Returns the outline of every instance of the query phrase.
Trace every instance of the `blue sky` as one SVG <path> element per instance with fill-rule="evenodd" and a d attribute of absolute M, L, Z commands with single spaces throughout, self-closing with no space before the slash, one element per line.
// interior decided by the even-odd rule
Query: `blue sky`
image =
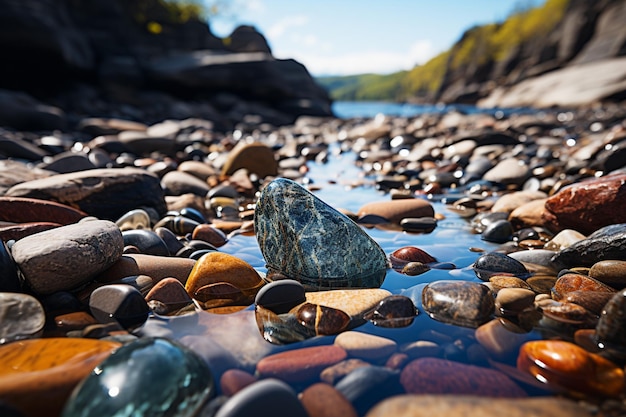
<path fill-rule="evenodd" d="M 447 49 L 460 37 L 465 30 L 475 25 L 504 20 L 516 6 L 544 3 L 540 0 L 319 0 L 312 1 L 292 0 L 222 0 L 227 6 L 224 13 L 210 20 L 211 31 L 218 36 L 225 37 L 239 24 L 254 25 L 267 39 L 276 58 L 293 58 L 304 64 L 314 76 L 368 73 L 387 73 L 411 68 Z M 216 2 L 206 0 L 209 5 Z"/>

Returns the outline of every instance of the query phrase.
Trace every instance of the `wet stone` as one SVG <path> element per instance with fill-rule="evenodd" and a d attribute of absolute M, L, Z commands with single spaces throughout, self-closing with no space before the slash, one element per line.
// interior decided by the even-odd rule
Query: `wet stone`
<path fill-rule="evenodd" d="M 340 333 L 347 328 L 351 320 L 350 316 L 341 310 L 329 307 L 309 303 L 305 303 L 300 306 L 295 308 L 295 314 L 300 324 L 314 331 L 316 335 L 331 335 Z"/>
<path fill-rule="evenodd" d="M 389 259 L 391 263 L 392 268 L 397 269 L 401 269 L 410 262 L 418 262 L 426 264 L 437 262 L 437 260 L 423 250 L 419 248 L 412 246 L 407 246 L 396 250 L 389 255 Z"/>
<path fill-rule="evenodd" d="M 412 300 L 408 297 L 400 295 L 392 295 L 380 301 L 374 309 L 365 314 L 364 318 L 371 321 L 375 325 L 385 327 L 404 327 L 410 325 L 413 321 L 418 312 Z"/>
<path fill-rule="evenodd" d="M 294 280 L 286 279 L 272 282 L 263 286 L 256 295 L 255 299 L 255 303 L 278 314 L 286 313 L 294 307 L 306 301 L 304 286 L 299 282 Z"/>
<path fill-rule="evenodd" d="M 162 239 L 154 232 L 150 230 L 127 230 L 122 232 L 122 236 L 124 241 L 124 246 L 133 246 L 137 248 L 140 253 L 157 256 L 169 256 L 170 254 L 168 247 Z"/>
<path fill-rule="evenodd" d="M 476 339 L 487 352 L 497 358 L 503 358 L 512 353 L 516 353 L 521 345 L 529 339 L 527 334 L 514 333 L 507 329 L 500 320 L 494 319 L 477 328 L 475 334 Z"/>
<path fill-rule="evenodd" d="M 414 394 L 434 394 L 473 395 L 491 397 L 500 397 L 513 398 L 526 397 L 526 393 L 512 380 L 505 374 L 496 370 L 475 366 L 438 358 L 420 358 L 409 363 L 402 371 L 400 381 L 407 393 Z"/>
<path fill-rule="evenodd" d="M 51 201 L 29 198 L 0 196 L 0 221 L 5 221 L 17 223 L 40 222 L 49 222 L 64 225 L 75 223 L 86 216 L 86 214 L 76 209 L 69 206 Z"/>
<path fill-rule="evenodd" d="M 409 262 L 402 267 L 401 273 L 407 275 L 411 276 L 415 276 L 423 274 L 431 269 L 429 265 L 424 264 L 420 262 Z"/>
<path fill-rule="evenodd" d="M 165 278 L 154 285 L 150 291 L 145 297 L 145 301 L 149 302 L 153 300 L 159 301 L 169 307 L 168 309 L 175 310 L 192 303 L 192 301 L 181 282 L 174 278 Z"/>
<path fill-rule="evenodd" d="M 368 366 L 356 369 L 350 373 L 336 384 L 335 387 L 354 407 L 359 415 L 365 415 L 371 407 L 385 398 L 403 393 L 403 389 L 399 382 L 399 372 L 385 367 L 375 366 Z"/>
<path fill-rule="evenodd" d="M 98 288 L 92 292 L 89 302 L 90 309 L 94 317 L 100 322 L 104 324 L 109 323 L 117 323 L 126 329 L 133 330 L 143 325 L 148 317 L 149 309 L 145 300 L 141 293 L 136 289 L 130 285 L 118 284 L 111 284 Z"/>
<path fill-rule="evenodd" d="M 516 314 L 533 305 L 535 297 L 535 293 L 529 290 L 520 288 L 504 288 L 497 292 L 495 302 L 495 306 L 498 311 L 503 314 Z"/>
<path fill-rule="evenodd" d="M 477 276 L 484 280 L 488 280 L 490 276 L 500 273 L 505 273 L 520 277 L 524 277 L 528 275 L 528 271 L 522 263 L 506 255 L 499 252 L 490 252 L 480 256 L 474 263 L 473 267 Z"/>
<path fill-rule="evenodd" d="M 62 417 L 102 415 L 115 415 L 129 409 L 139 416 L 151 416 L 164 415 L 162 410 L 168 410 L 169 416 L 194 416 L 202 405 L 215 394 L 213 376 L 203 359 L 190 350 L 176 343 L 166 339 L 143 338 L 125 345 L 117 350 L 96 368 L 76 389 L 67 403 L 63 412 Z"/>
<path fill-rule="evenodd" d="M 300 400 L 310 417 L 357 417 L 356 411 L 350 402 L 337 390 L 333 387 L 325 383 L 317 383 L 312 385 L 303 391 L 300 396 Z"/>
<path fill-rule="evenodd" d="M 481 238 L 486 241 L 490 242 L 499 243 L 504 243 L 512 240 L 513 228 L 511 224 L 508 220 L 497 220 L 497 221 L 490 223 L 481 234 Z"/>
<path fill-rule="evenodd" d="M 8 293 L 0 292 L 0 344 L 4 344 L 12 341 L 29 338 L 36 337 L 40 334 L 45 324 L 46 319 L 44 309 L 37 299 L 27 294 L 15 293 Z"/>
<path fill-rule="evenodd" d="M 320 379 L 324 382 L 333 385 L 351 372 L 357 368 L 371 366 L 370 363 L 360 359 L 355 358 L 351 358 L 342 361 L 334 365 L 330 366 L 323 370 L 320 374 Z"/>
<path fill-rule="evenodd" d="M 358 214 L 359 218 L 368 215 L 376 215 L 385 218 L 390 222 L 396 224 L 400 224 L 403 219 L 412 218 L 433 218 L 435 214 L 432 206 L 426 199 L 407 199 L 383 201 L 369 203 L 364 205 L 359 209 Z"/>
<path fill-rule="evenodd" d="M 572 343 L 558 340 L 542 340 L 525 343 L 521 348 L 517 360 L 517 368 L 527 373 L 557 391 L 564 391 L 580 395 L 590 394 L 605 397 L 615 397 L 620 395 L 624 386 L 624 370 L 607 359 L 592 353 Z"/>
<path fill-rule="evenodd" d="M 469 327 L 476 327 L 490 319 L 494 312 L 494 299 L 491 291 L 487 286 L 478 283 L 462 281 L 436 281 L 425 286 L 422 292 L 422 304 L 424 309 L 431 318 L 446 323 Z"/>
<path fill-rule="evenodd" d="M 230 369 L 224 372 L 220 378 L 220 388 L 222 393 L 227 396 L 232 396 L 246 387 L 258 381 L 257 378 L 245 371 L 238 369 Z"/>
<path fill-rule="evenodd" d="M 496 275 L 489 278 L 489 282 L 493 291 L 496 292 L 504 288 L 521 288 L 530 290 L 531 288 L 525 281 L 519 278 L 510 276 L 504 276 Z"/>
<path fill-rule="evenodd" d="M 27 284 L 38 294 L 50 294 L 57 291 L 72 289 L 92 279 L 98 274 L 111 266 L 121 257 L 123 248 L 123 238 L 119 229 L 113 222 L 102 220 L 94 220 L 56 228 L 23 238 L 15 243 L 12 248 L 12 255 L 23 275 Z"/>
<path fill-rule="evenodd" d="M 555 300 L 559 300 L 565 297 L 569 293 L 575 291 L 587 291 L 596 292 L 615 293 L 615 289 L 608 286 L 599 281 L 584 275 L 573 273 L 567 273 L 560 276 L 556 281 L 552 290 L 553 297 Z"/>
<path fill-rule="evenodd" d="M 550 229 L 559 230 L 567 228 L 575 229 L 584 234 L 588 234 L 608 225 L 626 222 L 626 212 L 623 208 L 626 203 L 626 173 L 616 173 L 596 178 L 586 179 L 564 188 L 546 200 L 544 218 Z"/>
<path fill-rule="evenodd" d="M 611 299 L 605 305 L 597 325 L 596 330 L 598 342 L 611 348 L 621 351 L 626 351 L 626 333 L 624 329 L 626 325 L 626 290 L 622 290 L 613 295 Z"/>
<path fill-rule="evenodd" d="M 391 295 L 389 291 L 382 289 L 351 289 L 349 290 L 336 290 L 312 292 L 308 292 L 305 294 L 307 302 L 334 308 L 339 309 L 350 315 L 353 321 L 358 320 L 368 311 L 375 307 L 383 299 Z"/>
<path fill-rule="evenodd" d="M 261 278 L 251 265 L 244 261 L 232 255 L 218 252 L 211 252 L 202 256 L 195 264 L 186 281 L 185 287 L 189 295 L 193 298 L 198 290 L 202 287 L 212 284 L 223 282 L 229 283 L 241 290 L 253 289 L 260 286 L 263 282 Z"/>
<path fill-rule="evenodd" d="M 390 339 L 383 337 L 355 331 L 348 331 L 340 334 L 335 338 L 335 345 L 340 347 L 347 352 L 350 357 L 373 360 L 378 359 L 385 358 L 397 350 L 397 346 L 396 342 Z"/>
<path fill-rule="evenodd" d="M 48 338 L 17 341 L 0 347 L 0 396 L 6 404 L 10 405 L 25 415 L 44 416 L 59 415 L 65 403 L 76 386 L 82 380 L 120 344 L 115 342 L 62 337 L 64 338 Z"/>
<path fill-rule="evenodd" d="M 589 276 L 597 280 L 606 284 L 620 288 L 626 286 L 626 261 L 614 260 L 606 260 L 595 263 L 589 271 Z"/>
<path fill-rule="evenodd" d="M 563 299 L 565 302 L 577 304 L 594 314 L 600 316 L 607 302 L 613 297 L 614 293 L 595 291 L 576 290 L 566 293 Z"/>
<path fill-rule="evenodd" d="M 410 218 L 405 218 L 400 221 L 400 225 L 403 231 L 409 232 L 428 233 L 432 232 L 436 228 L 437 224 L 437 219 L 433 217 L 412 218 L 408 217 Z"/>
<path fill-rule="evenodd" d="M 205 224 L 200 224 L 195 227 L 192 233 L 192 239 L 201 240 L 205 241 L 218 248 L 226 244 L 228 240 L 225 233 L 211 225 Z"/>
<path fill-rule="evenodd" d="M 283 314 L 279 315 L 268 309 L 256 305 L 254 314 L 258 329 L 262 337 L 267 341 L 276 345 L 282 345 L 302 341 L 315 336 L 314 331 L 300 324 L 294 314 Z"/>
<path fill-rule="evenodd" d="M 346 351 L 338 345 L 326 345 L 324 346 L 309 347 L 287 351 L 267 356 L 258 362 L 256 368 L 256 373 L 262 378 L 277 378 L 286 382 L 303 382 L 319 378 L 319 375 L 322 370 L 339 362 L 345 359 L 347 355 Z"/>
<path fill-rule="evenodd" d="M 271 378 L 256 382 L 246 387 L 234 395 L 221 406 L 214 417 L 246 417 L 250 416 L 261 417 L 274 417 L 279 409 L 281 415 L 296 417 L 310 417 L 298 399 L 297 395 L 291 387 L 282 381 Z"/>
<path fill-rule="evenodd" d="M 583 234 L 575 230 L 569 229 L 564 229 L 557 234 L 549 241 L 544 245 L 544 249 L 555 251 L 560 251 L 586 238 Z"/>
<path fill-rule="evenodd" d="M 441 395 L 402 395 L 387 399 L 379 403 L 368 413 L 366 417 L 428 417 L 435 416 L 458 417 L 467 416 L 500 417 L 505 413 L 507 417 L 526 417 L 531 415 L 535 417 L 550 417 L 560 415 L 572 417 L 591 417 L 591 413 L 574 401 L 561 398 L 540 397 L 536 398 L 503 399 L 473 396 L 453 396 L 445 394 Z"/>
<path fill-rule="evenodd" d="M 293 181 L 282 178 L 273 181 L 265 187 L 256 205 L 254 221 L 257 239 L 268 268 L 268 275 L 278 272 L 301 282 L 307 289 L 316 290 L 349 287 L 376 288 L 381 285 L 385 277 L 387 266 L 386 256 L 382 249 L 356 224 Z"/>
<path fill-rule="evenodd" d="M 526 282 L 536 294 L 550 294 L 558 278 L 551 276 L 544 276 L 538 275 L 527 279 Z"/>
<path fill-rule="evenodd" d="M 606 226 L 594 232 L 586 238 L 562 250 L 555 255 L 553 261 L 568 267 L 579 266 L 586 266 L 590 267 L 597 262 L 604 260 L 626 260 L 626 223 Z"/>

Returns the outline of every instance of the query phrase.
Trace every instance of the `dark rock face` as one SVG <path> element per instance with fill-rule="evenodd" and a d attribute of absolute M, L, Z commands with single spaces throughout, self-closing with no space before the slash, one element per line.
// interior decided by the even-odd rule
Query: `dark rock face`
<path fill-rule="evenodd" d="M 94 114 L 94 98 L 105 99 L 113 110 L 121 103 L 133 106 L 135 113 L 144 118 L 151 113 L 146 104 L 162 114 L 152 114 L 153 119 L 169 118 L 177 100 L 195 99 L 204 113 L 220 105 L 216 95 L 225 93 L 234 94 L 235 102 L 252 99 L 257 107 L 276 111 L 283 116 L 273 118 L 290 124 L 299 115 L 331 116 L 330 101 L 326 92 L 316 84 L 303 66 L 295 61 L 274 59 L 265 37 L 250 26 L 240 26 L 225 40 L 214 37 L 206 23 L 194 18 L 186 20 L 178 18 L 159 1 L 98 0 L 89 2 L 74 0 L 0 0 L 0 53 L 9 58 L 0 69 L 0 89 L 21 90 L 30 101 L 43 100 L 39 107 L 54 103 L 58 111 Z M 32 108 L 18 108 L 21 123 L 35 111 L 43 111 Z M 13 116 L 0 109 L 0 122 L 12 125 Z M 54 120 L 53 115 L 45 122 L 55 128 L 62 127 L 64 120 Z M 237 113 L 223 117 L 237 123 Z M 170 109 L 162 110 L 163 103 L 170 104 Z"/>

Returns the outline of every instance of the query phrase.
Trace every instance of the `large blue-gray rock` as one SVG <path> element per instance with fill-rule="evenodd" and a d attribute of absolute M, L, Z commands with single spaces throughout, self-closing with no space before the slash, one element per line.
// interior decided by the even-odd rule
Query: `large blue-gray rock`
<path fill-rule="evenodd" d="M 386 276 L 387 262 L 385 253 L 375 241 L 359 226 L 347 217 L 331 207 L 295 182 L 284 178 L 278 178 L 267 185 L 262 192 L 255 209 L 255 226 L 256 236 L 268 268 L 268 280 L 279 274 L 301 282 L 307 290 L 333 289 L 350 287 L 363 288 L 379 288 Z"/>
<path fill-rule="evenodd" d="M 77 386 L 66 404 L 62 416 L 66 417 L 99 415 L 106 416 L 148 416 L 153 417 L 164 416 L 179 417 L 194 416 L 207 399 L 214 395 L 215 391 L 212 373 L 204 361 L 192 351 L 170 340 L 158 338 L 142 338 L 118 349 L 92 371 L 90 375 Z"/>

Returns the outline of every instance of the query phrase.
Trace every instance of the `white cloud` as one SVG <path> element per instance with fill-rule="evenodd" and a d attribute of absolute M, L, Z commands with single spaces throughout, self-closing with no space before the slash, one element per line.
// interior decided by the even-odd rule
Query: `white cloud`
<path fill-rule="evenodd" d="M 256 13 L 265 12 L 266 8 L 264 3 L 260 0 L 249 0 L 244 3 L 244 5 L 249 10 L 247 11 Z"/>
<path fill-rule="evenodd" d="M 285 33 L 289 28 L 298 27 L 305 25 L 309 20 L 307 16 L 303 15 L 293 15 L 281 19 L 273 25 L 267 30 L 265 35 L 269 39 L 274 39 L 279 37 Z"/>
<path fill-rule="evenodd" d="M 411 69 L 418 64 L 422 64 L 435 55 L 431 41 L 426 40 L 418 40 L 411 45 L 408 51 L 402 52 L 379 50 L 369 50 L 339 55 L 320 54 L 318 50 L 310 53 L 303 50 L 287 53 L 280 51 L 274 51 L 275 56 L 279 58 L 293 58 L 305 65 L 313 75 L 347 75 L 367 73 L 377 73 L 382 74 Z"/>

